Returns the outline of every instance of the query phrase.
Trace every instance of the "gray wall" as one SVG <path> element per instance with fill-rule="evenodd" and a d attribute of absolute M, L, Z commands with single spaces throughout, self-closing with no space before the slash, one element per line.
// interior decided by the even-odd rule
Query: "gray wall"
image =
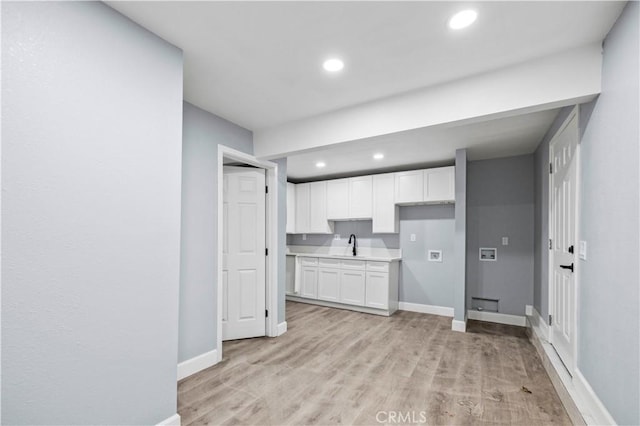
<path fill-rule="evenodd" d="M 253 153 L 252 132 L 185 102 L 184 101 L 183 116 L 182 202 L 182 226 L 181 241 L 179 346 L 178 359 L 181 362 L 215 349 L 217 336 L 217 283 L 217 155 L 218 145 L 224 145 L 249 154 Z"/>
<path fill-rule="evenodd" d="M 579 261 L 579 304 L 578 367 L 599 397 L 619 424 L 640 424 L 640 399 L 639 382 L 640 348 L 638 326 L 640 322 L 639 284 L 640 280 L 638 267 L 639 251 L 639 115 L 639 63 L 640 41 L 639 20 L 640 8 L 638 2 L 629 2 L 618 21 L 605 40 L 602 79 L 602 92 L 595 104 L 589 120 L 583 120 L 585 125 L 581 145 L 581 166 L 580 239 L 588 243 L 587 261 Z"/>
<path fill-rule="evenodd" d="M 176 413 L 176 372 L 178 337 L 178 308 L 181 154 L 182 52 L 99 2 L 3 3 L 2 19 L 2 285 L 2 408 L 3 424 L 155 424 Z"/>
<path fill-rule="evenodd" d="M 429 205 L 427 206 L 412 206 L 400 207 L 400 246 L 402 250 L 402 259 L 400 273 L 399 300 L 404 302 L 440 306 L 453 307 L 453 282 L 455 263 L 454 246 L 455 224 L 454 205 Z M 431 262 L 427 261 L 428 250 L 442 250 L 442 262 Z M 417 241 L 411 241 L 411 234 L 415 234 Z"/>
<path fill-rule="evenodd" d="M 455 255 L 454 278 L 453 282 L 454 292 L 454 310 L 455 320 L 460 321 L 464 321 L 466 317 L 466 243 L 467 221 L 467 151 L 458 149 L 455 155 L 455 228 L 454 243 Z"/>
<path fill-rule="evenodd" d="M 467 210 L 467 306 L 471 309 L 471 297 L 479 297 L 499 299 L 499 313 L 525 315 L 525 305 L 533 304 L 534 206 L 534 191 L 533 154 L 515 157 L 469 162 L 468 167 Z M 497 261 L 479 261 L 479 247 L 497 248 Z M 502 245 L 502 237 L 508 237 L 509 241 L 507 246 Z"/>
<path fill-rule="evenodd" d="M 334 235 L 310 234 L 306 234 L 306 240 L 303 240 L 302 234 L 291 234 L 287 235 L 287 245 L 303 245 L 333 247 L 349 247 L 348 241 L 349 235 L 353 233 L 357 236 L 357 246 L 362 247 L 379 248 L 396 249 L 400 248 L 399 238 L 398 234 L 372 234 L 372 220 L 359 220 L 357 221 L 340 221 L 334 222 L 334 234 L 340 234 L 340 240 L 334 240 Z"/>

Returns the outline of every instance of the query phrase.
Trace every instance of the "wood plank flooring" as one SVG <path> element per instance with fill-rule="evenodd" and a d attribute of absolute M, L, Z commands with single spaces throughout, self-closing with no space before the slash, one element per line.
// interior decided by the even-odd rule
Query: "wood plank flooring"
<path fill-rule="evenodd" d="M 223 348 L 224 360 L 220 363 L 178 383 L 178 409 L 183 425 L 235 424 L 242 425 L 427 424 L 431 425 L 468 424 L 505 425 L 572 424 L 523 328 L 470 321 L 467 333 L 452 332 L 450 318 L 400 311 L 389 318 L 299 303 L 287 302 L 288 332 L 277 338 L 262 338 L 225 342 Z"/>

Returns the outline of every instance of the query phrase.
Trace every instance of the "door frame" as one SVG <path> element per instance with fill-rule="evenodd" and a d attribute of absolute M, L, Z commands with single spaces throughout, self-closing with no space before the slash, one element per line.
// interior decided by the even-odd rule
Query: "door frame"
<path fill-rule="evenodd" d="M 581 171 L 580 159 L 581 155 L 579 116 L 579 105 L 576 105 L 571 111 L 556 132 L 549 143 L 548 164 L 553 164 L 553 152 L 552 148 L 560 134 L 564 131 L 575 117 L 576 122 L 577 142 L 574 157 L 576 168 L 576 201 L 574 223 L 574 233 L 575 237 L 574 250 L 575 261 L 574 262 L 574 280 L 575 284 L 574 301 L 574 315 L 573 322 L 575 329 L 575 337 L 572 350 L 573 362 L 573 371 L 569 371 L 566 365 L 563 364 L 572 378 L 577 368 L 577 361 L 579 330 L 580 328 L 578 320 L 579 316 L 580 270 L 579 253 L 580 229 Z M 553 206 L 552 202 L 553 198 L 553 175 L 549 173 L 548 188 L 548 212 L 547 246 L 548 252 L 548 275 L 547 279 L 548 295 L 548 315 L 553 315 L 555 304 L 553 288 L 553 279 L 554 267 L 553 250 L 549 248 L 548 240 L 551 241 L 553 226 Z M 548 342 L 553 346 L 553 330 L 549 324 Z"/>
<path fill-rule="evenodd" d="M 217 174 L 218 181 L 217 190 L 217 269 L 216 273 L 217 279 L 217 312 L 216 316 L 217 326 L 216 346 L 218 362 L 222 360 L 223 355 L 222 348 L 222 315 L 223 309 L 222 305 L 223 291 L 222 281 L 223 273 L 223 200 L 224 158 L 229 159 L 266 170 L 266 181 L 269 191 L 265 199 L 265 210 L 266 217 L 265 236 L 266 248 L 270 249 L 265 264 L 265 305 L 270 315 L 265 319 L 265 335 L 269 337 L 276 337 L 278 325 L 277 321 L 278 317 L 278 262 L 279 258 L 278 249 L 278 164 L 268 161 L 260 160 L 253 156 L 222 145 L 218 145 Z"/>

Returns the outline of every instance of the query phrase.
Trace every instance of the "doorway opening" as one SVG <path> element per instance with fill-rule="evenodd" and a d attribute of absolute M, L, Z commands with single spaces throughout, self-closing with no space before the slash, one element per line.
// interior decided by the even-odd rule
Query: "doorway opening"
<path fill-rule="evenodd" d="M 277 178 L 278 168 L 276 163 L 260 160 L 248 154 L 220 145 L 218 149 L 217 228 L 218 232 L 217 257 L 217 330 L 216 345 L 218 361 L 222 360 L 223 340 L 262 336 L 277 336 L 277 296 L 278 232 Z M 228 235 L 232 229 L 234 235 Z"/>
<path fill-rule="evenodd" d="M 570 375 L 574 376 L 577 348 L 578 311 L 579 269 L 577 259 L 579 236 L 579 156 L 580 152 L 578 119 L 578 107 L 576 105 L 549 144 L 549 274 L 548 280 L 549 292 L 549 340 Z"/>

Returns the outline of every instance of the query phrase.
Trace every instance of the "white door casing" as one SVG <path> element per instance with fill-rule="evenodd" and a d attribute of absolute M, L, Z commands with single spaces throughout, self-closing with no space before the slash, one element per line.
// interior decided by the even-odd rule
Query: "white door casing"
<path fill-rule="evenodd" d="M 266 331 L 265 296 L 265 260 L 265 174 L 263 169 L 224 166 L 223 197 L 223 282 L 222 339 L 227 340 L 264 336 Z"/>
<path fill-rule="evenodd" d="M 579 148 L 578 117 L 576 108 L 569 116 L 550 144 L 550 196 L 549 201 L 550 215 L 549 220 L 550 252 L 549 260 L 550 276 L 550 284 L 549 288 L 551 321 L 550 328 L 550 341 L 570 374 L 574 374 L 577 342 L 577 313 L 578 281 L 577 277 L 578 215 L 577 207 L 578 197 L 578 182 Z"/>

